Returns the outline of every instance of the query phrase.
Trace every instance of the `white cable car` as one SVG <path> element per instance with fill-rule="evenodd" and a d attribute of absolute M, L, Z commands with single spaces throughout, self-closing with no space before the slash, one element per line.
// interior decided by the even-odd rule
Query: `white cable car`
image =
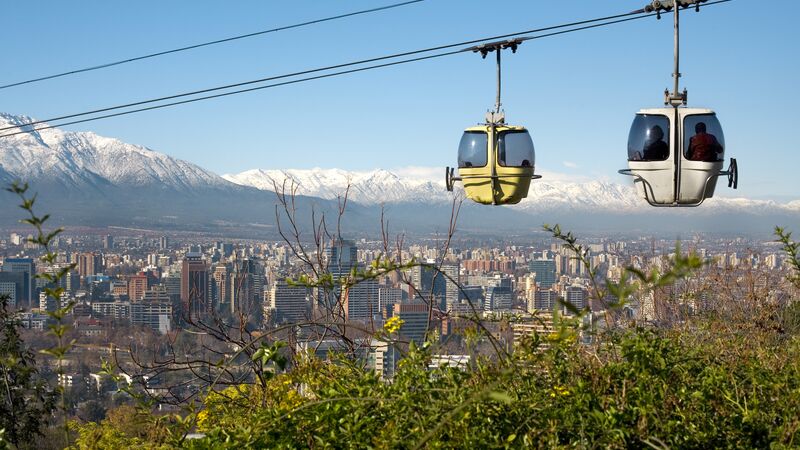
<path fill-rule="evenodd" d="M 674 89 L 672 93 L 665 91 L 665 104 L 669 107 L 645 109 L 638 112 L 631 126 L 628 141 L 628 169 L 619 170 L 621 174 L 633 176 L 637 191 L 651 206 L 699 206 L 704 200 L 713 196 L 718 176 L 728 176 L 728 187 L 738 188 L 738 169 L 735 158 L 731 158 L 728 170 L 723 170 L 725 142 L 722 128 L 713 109 L 686 108 L 687 92 L 678 93 L 679 67 L 679 8 L 674 8 L 675 3 L 684 8 L 693 5 L 699 10 L 699 4 L 707 0 L 655 0 L 644 11 L 674 10 L 675 54 Z"/>

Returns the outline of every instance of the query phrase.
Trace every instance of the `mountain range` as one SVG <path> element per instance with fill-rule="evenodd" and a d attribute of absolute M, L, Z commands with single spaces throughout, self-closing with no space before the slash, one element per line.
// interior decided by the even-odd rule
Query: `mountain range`
<path fill-rule="evenodd" d="M 28 182 L 39 195 L 41 211 L 49 212 L 60 225 L 119 226 L 174 230 L 187 230 L 260 237 L 276 235 L 275 187 L 295 185 L 297 195 L 295 206 L 302 225 L 309 225 L 312 211 L 336 215 L 340 197 L 348 189 L 348 203 L 344 226 L 355 232 L 376 232 L 382 209 L 394 230 L 425 234 L 446 231 L 454 199 L 464 198 L 462 192 L 449 193 L 444 187 L 444 170 L 427 169 L 392 171 L 382 169 L 358 172 L 335 169 L 257 169 L 221 176 L 196 165 L 147 148 L 86 132 L 68 132 L 56 128 L 0 138 L 0 180 L 4 185 L 16 179 Z M 773 224 L 797 225 L 800 221 L 800 199 L 785 203 L 737 198 L 712 198 L 699 208 L 653 209 L 637 196 L 632 186 L 604 181 L 567 181 L 547 176 L 532 183 L 528 198 L 515 206 L 491 207 L 463 202 L 457 227 L 466 233 L 519 234 L 541 229 L 542 222 L 557 223 L 578 231 L 662 232 L 770 232 Z M 22 217 L 9 193 L 0 197 L 0 225 L 9 227 Z M 0 113 L 0 128 L 25 124 L 34 119 Z"/>

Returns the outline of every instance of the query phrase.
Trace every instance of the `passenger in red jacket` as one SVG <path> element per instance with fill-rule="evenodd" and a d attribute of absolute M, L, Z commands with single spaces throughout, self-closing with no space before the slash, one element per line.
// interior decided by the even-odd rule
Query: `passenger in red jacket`
<path fill-rule="evenodd" d="M 712 162 L 719 161 L 722 153 L 723 149 L 714 135 L 707 133 L 706 124 L 703 122 L 698 122 L 695 126 L 696 134 L 690 138 L 688 156 L 689 160 Z"/>

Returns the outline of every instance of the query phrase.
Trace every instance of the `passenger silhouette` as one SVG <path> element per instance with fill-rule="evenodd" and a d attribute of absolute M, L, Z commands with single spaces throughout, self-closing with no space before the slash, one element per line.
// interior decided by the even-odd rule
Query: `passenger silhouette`
<path fill-rule="evenodd" d="M 665 160 L 669 155 L 669 145 L 663 140 L 664 136 L 664 131 L 660 126 L 655 125 L 648 130 L 648 135 L 643 148 L 643 160 Z"/>
<path fill-rule="evenodd" d="M 712 162 L 720 160 L 723 148 L 714 135 L 707 133 L 707 128 L 705 122 L 698 122 L 695 126 L 695 130 L 696 134 L 690 138 L 688 153 L 689 160 Z"/>

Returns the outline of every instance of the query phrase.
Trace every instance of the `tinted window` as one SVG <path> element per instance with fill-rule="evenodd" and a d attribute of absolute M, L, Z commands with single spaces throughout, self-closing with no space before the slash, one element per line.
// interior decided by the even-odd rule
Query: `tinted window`
<path fill-rule="evenodd" d="M 527 131 L 507 131 L 501 133 L 498 138 L 498 162 L 500 166 L 517 167 L 533 167 L 535 162 L 534 158 L 535 154 L 533 143 L 530 136 Z"/>
<path fill-rule="evenodd" d="M 684 154 L 687 159 L 698 161 L 705 161 L 709 162 L 720 161 L 724 159 L 724 137 L 721 126 L 715 115 L 711 114 L 705 114 L 701 115 L 692 115 L 684 117 Z"/>
<path fill-rule="evenodd" d="M 666 116 L 660 115 L 652 115 L 638 114 L 635 118 L 631 127 L 628 140 L 628 161 L 657 161 L 666 160 L 669 156 L 669 139 L 670 133 L 669 120 Z"/>
<path fill-rule="evenodd" d="M 488 135 L 484 132 L 466 131 L 463 135 L 459 144 L 458 163 L 458 167 L 482 167 L 487 165 L 487 145 Z"/>

